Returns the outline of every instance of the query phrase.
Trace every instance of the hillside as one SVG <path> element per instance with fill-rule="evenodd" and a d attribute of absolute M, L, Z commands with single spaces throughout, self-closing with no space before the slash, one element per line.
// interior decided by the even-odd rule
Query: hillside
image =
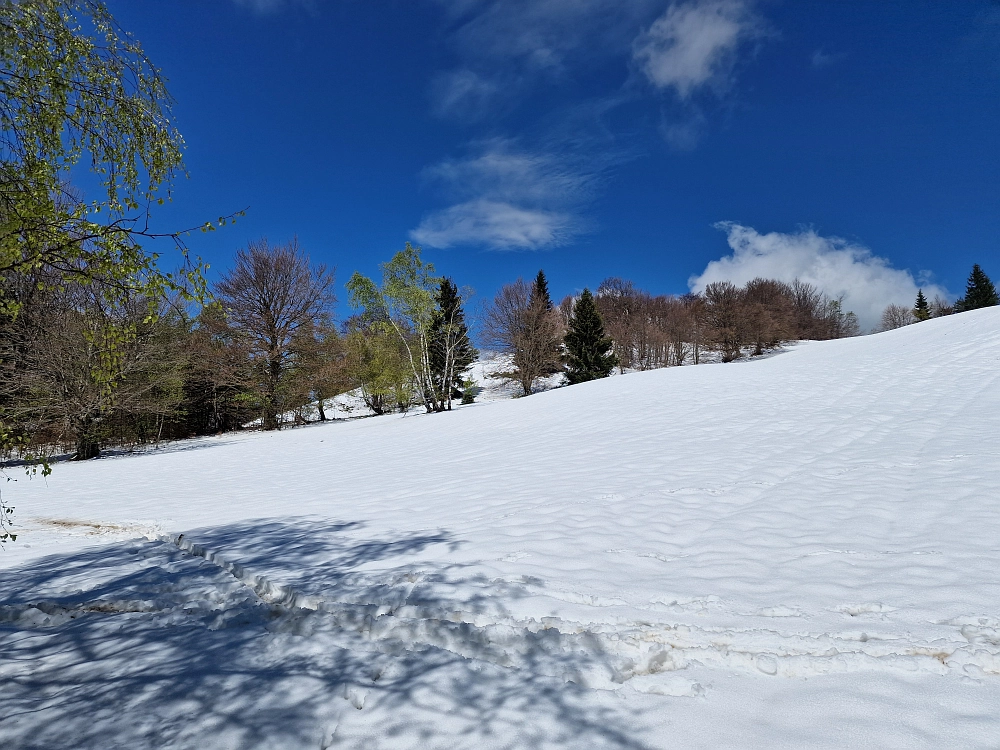
<path fill-rule="evenodd" d="M 59 465 L 47 480 L 20 481 L 3 488 L 16 507 L 22 536 L 0 554 L 0 746 L 161 747 L 609 748 L 996 747 L 1000 726 L 1000 451 L 994 436 L 1000 409 L 1000 309 L 992 307 L 862 338 L 800 344 L 765 360 L 641 372 L 512 400 L 469 405 L 447 415 L 397 415 L 178 443 L 152 453 Z"/>

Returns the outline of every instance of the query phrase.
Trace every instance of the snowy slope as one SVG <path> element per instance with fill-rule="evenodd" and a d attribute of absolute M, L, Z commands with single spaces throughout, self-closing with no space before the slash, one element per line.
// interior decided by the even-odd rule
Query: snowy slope
<path fill-rule="evenodd" d="M 637 373 L 509 401 L 475 404 L 444 415 L 392 416 L 175 444 L 154 454 L 59 466 L 49 480 L 9 484 L 23 534 L 0 558 L 0 747 L 153 747 L 616 747 L 858 747 L 997 748 L 1000 736 L 1000 450 L 994 437 L 1000 409 L 1000 309 L 966 313 L 864 338 L 802 344 L 768 360 Z"/>

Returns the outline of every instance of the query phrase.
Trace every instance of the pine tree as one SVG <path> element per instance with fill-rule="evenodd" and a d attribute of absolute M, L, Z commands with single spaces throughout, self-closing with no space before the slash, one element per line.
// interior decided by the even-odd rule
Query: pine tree
<path fill-rule="evenodd" d="M 967 311 L 1000 304 L 997 291 L 993 283 L 978 264 L 974 264 L 968 280 L 966 293 L 964 297 L 956 301 L 955 312 Z"/>
<path fill-rule="evenodd" d="M 589 289 L 585 289 L 575 304 L 565 339 L 567 350 L 567 377 L 570 385 L 609 376 L 618 360 L 612 352 L 612 341 L 605 334 L 602 320 Z"/>
<path fill-rule="evenodd" d="M 547 310 L 552 310 L 554 306 L 550 296 L 546 277 L 543 270 L 540 270 L 537 275 L 531 293 L 531 300 L 533 303 L 537 301 Z"/>
<path fill-rule="evenodd" d="M 434 390 L 435 411 L 451 410 L 452 398 L 463 396 L 459 386 L 463 384 L 465 371 L 477 360 L 479 354 L 470 341 L 462 307 L 462 301 L 456 285 L 448 278 L 441 280 L 437 296 L 437 306 L 429 330 L 428 355 Z"/>
<path fill-rule="evenodd" d="M 918 293 L 913 311 L 913 316 L 919 321 L 927 321 L 931 316 L 929 305 L 921 290 L 918 289 Z"/>

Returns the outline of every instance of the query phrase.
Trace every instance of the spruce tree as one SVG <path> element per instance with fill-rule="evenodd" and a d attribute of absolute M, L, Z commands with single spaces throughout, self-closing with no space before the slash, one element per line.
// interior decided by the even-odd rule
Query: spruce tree
<path fill-rule="evenodd" d="M 537 275 L 531 293 L 531 302 L 538 301 L 547 310 L 552 310 L 554 306 L 549 293 L 547 281 L 543 270 L 540 270 Z"/>
<path fill-rule="evenodd" d="M 441 280 L 437 296 L 437 306 L 429 330 L 428 355 L 434 390 L 434 409 L 440 411 L 451 408 L 452 399 L 464 395 L 458 387 L 464 383 L 464 374 L 477 359 L 479 354 L 470 341 L 462 307 L 462 301 L 456 285 L 448 278 Z"/>
<path fill-rule="evenodd" d="M 972 310 L 997 305 L 1000 301 L 997 291 L 993 283 L 978 264 L 974 264 L 968 280 L 966 293 L 964 297 L 956 301 L 955 308 L 956 312 Z"/>
<path fill-rule="evenodd" d="M 929 305 L 921 290 L 918 289 L 918 293 L 913 311 L 913 316 L 919 321 L 927 321 L 931 316 Z"/>
<path fill-rule="evenodd" d="M 612 352 L 612 341 L 605 334 L 602 320 L 589 289 L 584 289 L 580 299 L 576 302 L 565 339 L 567 351 L 567 377 L 570 385 L 609 376 L 618 360 Z"/>

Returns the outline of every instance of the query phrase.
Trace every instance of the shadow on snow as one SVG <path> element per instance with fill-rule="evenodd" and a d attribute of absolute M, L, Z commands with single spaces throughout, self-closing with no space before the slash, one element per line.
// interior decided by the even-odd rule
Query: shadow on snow
<path fill-rule="evenodd" d="M 451 612 L 503 614 L 501 599 L 524 594 L 514 584 L 462 577 L 462 566 L 423 563 L 411 557 L 432 545 L 459 545 L 446 531 L 364 539 L 364 523 L 301 518 L 241 523 L 192 533 L 198 544 L 315 599 L 312 609 L 267 604 L 251 587 L 213 563 L 166 542 L 140 540 L 44 558 L 0 573 L 0 747 L 34 749 L 69 744 L 76 748 L 156 747 L 299 748 L 354 747 L 643 748 L 633 737 L 642 720 L 613 693 L 589 690 L 566 680 L 600 662 L 599 650 L 550 630 L 531 634 L 499 620 L 485 627 L 448 619 Z"/>

